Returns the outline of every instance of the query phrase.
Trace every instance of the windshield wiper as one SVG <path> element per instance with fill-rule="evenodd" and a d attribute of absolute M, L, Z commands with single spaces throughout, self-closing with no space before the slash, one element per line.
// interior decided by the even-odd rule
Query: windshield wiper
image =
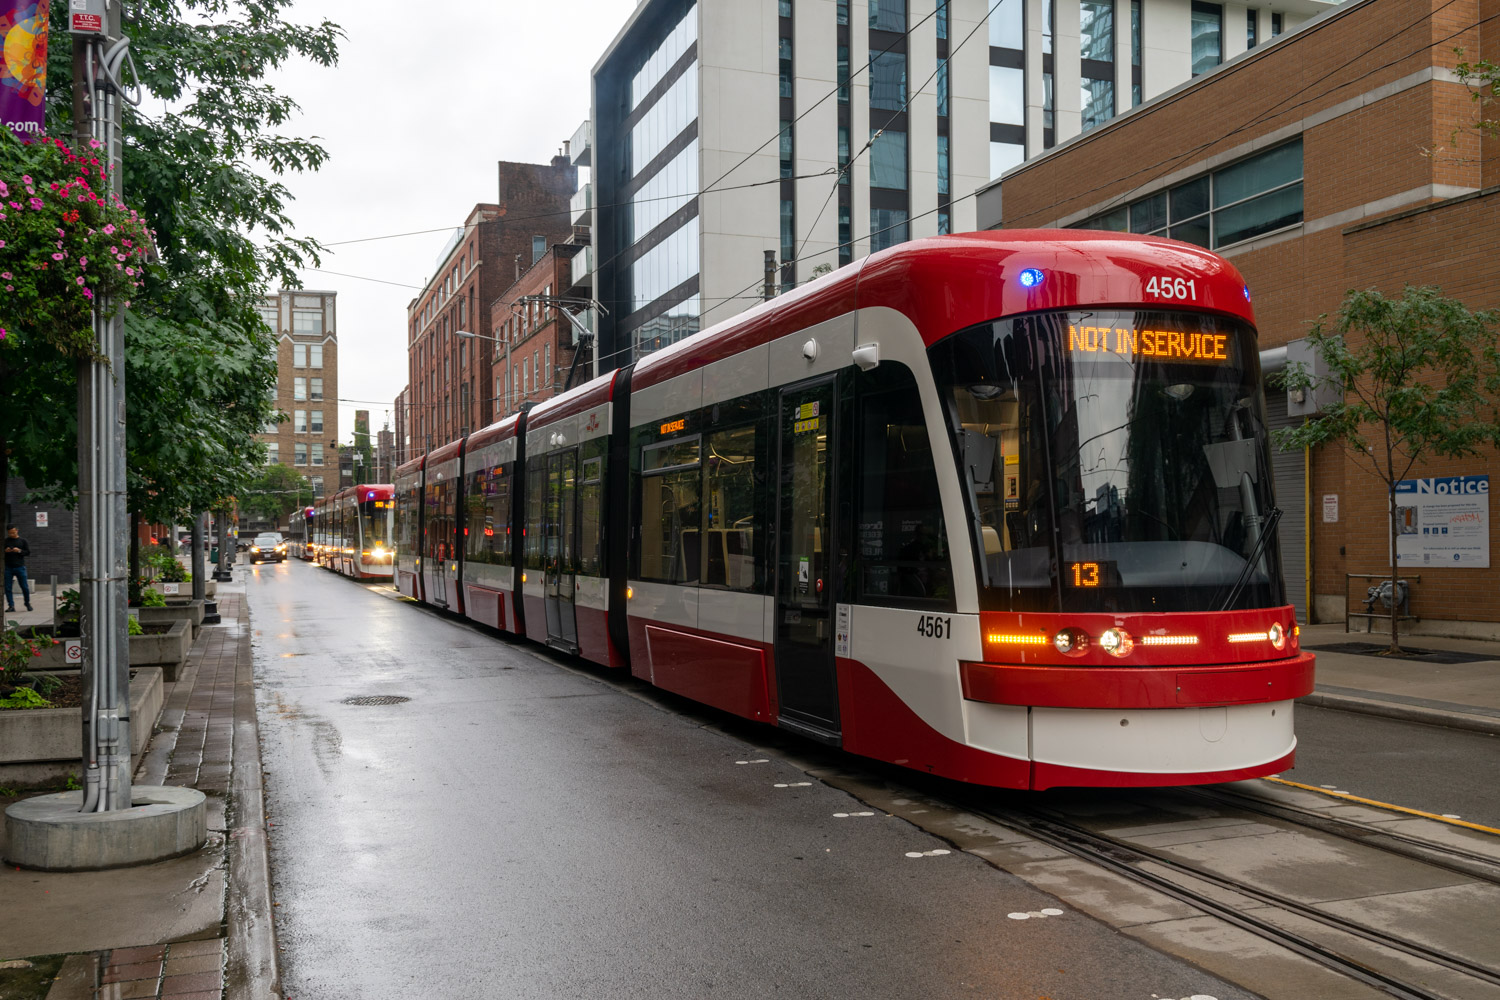
<path fill-rule="evenodd" d="M 1268 538 L 1274 535 L 1283 512 L 1280 508 L 1273 506 L 1262 529 L 1259 534 L 1253 547 L 1246 560 L 1245 565 L 1235 583 L 1225 603 L 1219 610 L 1226 611 L 1232 607 L 1251 572 L 1257 563 Z"/>

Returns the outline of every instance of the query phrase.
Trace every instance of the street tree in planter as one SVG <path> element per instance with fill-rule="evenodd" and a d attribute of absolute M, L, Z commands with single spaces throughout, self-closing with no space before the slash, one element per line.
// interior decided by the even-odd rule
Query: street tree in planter
<path fill-rule="evenodd" d="M 124 8 L 125 28 L 148 100 L 140 109 L 125 107 L 122 135 L 125 200 L 152 221 L 157 259 L 126 311 L 128 507 L 148 520 L 185 521 L 200 510 L 222 508 L 263 466 L 264 448 L 253 437 L 274 417 L 275 339 L 256 311 L 269 281 L 295 287 L 298 267 L 317 260 L 317 243 L 291 235 L 287 190 L 274 175 L 319 168 L 327 154 L 318 143 L 282 134 L 297 104 L 264 81 L 269 73 L 295 57 L 330 66 L 337 60 L 338 27 L 327 21 L 302 26 L 283 19 L 291 0 L 133 0 Z M 0 444 L 39 497 L 72 504 L 76 480 L 76 364 L 29 335 L 4 360 L 10 368 L 0 379 Z M 54 135 L 71 129 L 71 63 L 67 45 L 49 46 L 47 124 Z M 0 320 L 10 316 L 0 296 Z"/>
<path fill-rule="evenodd" d="M 1406 286 L 1399 298 L 1389 298 L 1374 290 L 1348 292 L 1331 327 L 1327 314 L 1319 317 L 1306 338 L 1327 369 L 1327 381 L 1342 390 L 1342 399 L 1302 425 L 1275 432 L 1275 441 L 1284 449 L 1340 444 L 1357 466 L 1383 482 L 1388 501 L 1391 586 L 1390 654 L 1401 653 L 1398 625 L 1396 488 L 1419 462 L 1432 457 L 1457 458 L 1481 455 L 1487 447 L 1500 446 L 1500 312 L 1473 312 L 1433 287 Z M 1315 389 L 1316 380 L 1305 365 L 1293 364 L 1275 381 L 1291 390 Z"/>

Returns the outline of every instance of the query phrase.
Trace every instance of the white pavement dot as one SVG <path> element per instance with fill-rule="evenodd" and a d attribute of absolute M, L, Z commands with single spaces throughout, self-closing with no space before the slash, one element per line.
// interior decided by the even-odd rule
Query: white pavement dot
<path fill-rule="evenodd" d="M 789 787 L 810 787 L 812 783 L 810 782 L 796 782 L 790 784 Z"/>
<path fill-rule="evenodd" d="M 909 858 L 920 858 L 924 856 L 922 852 L 906 852 L 905 856 Z"/>
<path fill-rule="evenodd" d="M 842 812 L 839 812 L 832 814 L 835 818 L 848 818 L 850 814 Z"/>
<path fill-rule="evenodd" d="M 1338 785 L 1325 784 L 1320 786 L 1321 788 L 1331 790 L 1336 790 Z"/>
<path fill-rule="evenodd" d="M 1462 815 L 1458 814 L 1442 814 L 1442 818 L 1455 819 L 1460 819 Z"/>
<path fill-rule="evenodd" d="M 1216 998 L 1208 995 L 1196 994 L 1186 999 L 1189 1000 L 1216 1000 Z"/>
<path fill-rule="evenodd" d="M 777 783 L 772 787 L 781 788 L 785 788 L 789 786 L 785 783 Z"/>
<path fill-rule="evenodd" d="M 865 817 L 871 817 L 876 814 L 874 812 L 866 811 L 850 814 L 854 816 Z"/>
<path fill-rule="evenodd" d="M 1030 914 L 1025 912 L 1014 912 L 1007 914 L 1008 918 L 1014 920 L 1026 920 L 1030 918 Z"/>
<path fill-rule="evenodd" d="M 741 760 L 734 762 L 739 765 L 766 763 L 770 761 L 767 759 L 758 759 L 754 760 Z"/>
<path fill-rule="evenodd" d="M 1056 916 L 1063 915 L 1064 911 L 1057 908 L 1045 908 L 1040 911 L 1043 915 L 1052 916 Z"/>
<path fill-rule="evenodd" d="M 952 852 L 945 849 L 935 849 L 925 853 L 929 856 L 940 856 L 947 855 Z"/>

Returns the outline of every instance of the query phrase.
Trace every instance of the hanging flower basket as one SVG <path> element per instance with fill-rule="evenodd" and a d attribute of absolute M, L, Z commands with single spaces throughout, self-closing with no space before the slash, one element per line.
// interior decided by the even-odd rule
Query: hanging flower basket
<path fill-rule="evenodd" d="M 128 306 L 133 291 L 142 285 L 154 236 L 136 212 L 128 208 L 111 189 L 109 171 L 100 156 L 100 143 L 92 139 L 86 149 L 75 150 L 56 138 L 22 139 L 0 133 L 0 350 L 28 341 L 40 342 L 74 358 L 98 358 L 93 322 L 95 305 L 102 306 L 106 316 Z"/>

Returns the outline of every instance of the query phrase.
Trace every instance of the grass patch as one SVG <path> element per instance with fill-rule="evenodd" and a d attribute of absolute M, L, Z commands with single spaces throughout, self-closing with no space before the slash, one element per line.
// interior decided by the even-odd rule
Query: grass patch
<path fill-rule="evenodd" d="M 25 960 L 30 963 L 29 967 L 19 968 L 0 968 L 0 1000 L 44 1000 L 65 959 L 65 953 L 30 958 Z"/>

